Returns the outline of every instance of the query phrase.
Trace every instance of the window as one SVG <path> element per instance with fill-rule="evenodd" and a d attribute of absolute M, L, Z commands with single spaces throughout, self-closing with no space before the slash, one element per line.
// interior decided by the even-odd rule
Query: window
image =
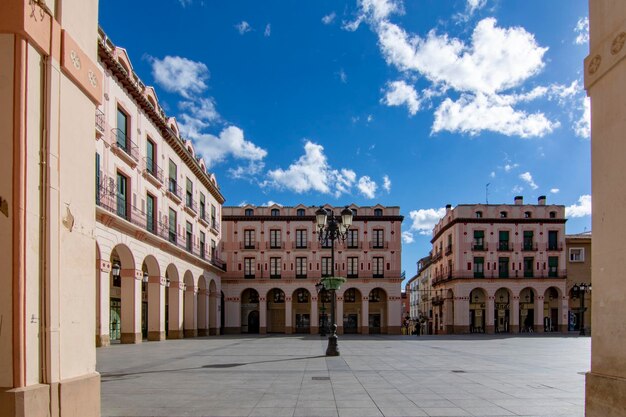
<path fill-rule="evenodd" d="M 156 172 L 155 149 L 155 144 L 148 136 L 147 140 L 146 153 L 146 168 L 149 173 L 156 177 Z"/>
<path fill-rule="evenodd" d="M 253 258 L 244 258 L 244 278 L 247 279 L 251 279 L 255 278 L 255 259 Z"/>
<path fill-rule="evenodd" d="M 358 276 L 358 257 L 348 257 L 347 260 L 347 278 L 357 278 Z"/>
<path fill-rule="evenodd" d="M 548 272 L 548 276 L 551 277 L 558 277 L 558 257 L 554 256 L 555 257 L 550 256 L 552 257 L 548 257 L 548 268 L 549 266 Z"/>
<path fill-rule="evenodd" d="M 296 230 L 296 248 L 307 248 L 308 244 L 307 239 L 307 230 L 305 229 L 300 229 Z"/>
<path fill-rule="evenodd" d="M 532 278 L 534 275 L 533 266 L 534 262 L 534 258 L 532 257 L 524 257 L 523 266 L 524 270 L 523 268 L 524 277 L 528 278 Z"/>
<path fill-rule="evenodd" d="M 186 249 L 191 252 L 192 251 L 193 237 L 193 227 L 191 223 L 187 221 L 186 224 Z"/>
<path fill-rule="evenodd" d="M 200 247 L 200 257 L 204 259 L 206 255 L 205 239 L 205 233 L 201 231 L 200 232 L 200 243 L 199 241 Z"/>
<path fill-rule="evenodd" d="M 475 217 L 478 218 L 482 218 L 483 216 L 483 215 L 482 211 L 476 211 L 475 213 Z"/>
<path fill-rule="evenodd" d="M 570 262 L 584 262 L 584 248 L 570 248 L 569 251 L 569 256 Z"/>
<path fill-rule="evenodd" d="M 381 297 L 380 294 L 380 290 L 377 288 L 376 288 L 372 290 L 369 295 L 369 302 L 380 302 Z"/>
<path fill-rule="evenodd" d="M 309 293 L 307 290 L 303 289 L 299 289 L 296 293 L 296 298 L 298 303 L 308 303 L 309 301 Z"/>
<path fill-rule="evenodd" d="M 484 278 L 484 258 L 482 257 L 474 257 L 474 278 Z"/>
<path fill-rule="evenodd" d="M 168 233 L 169 241 L 173 243 L 176 243 L 177 238 L 177 234 L 176 230 L 177 226 L 177 214 L 175 210 L 171 208 L 169 208 L 169 224 Z"/>
<path fill-rule="evenodd" d="M 500 214 L 500 218 L 507 218 L 507 212 L 505 211 L 501 211 Z"/>
<path fill-rule="evenodd" d="M 297 257 L 296 260 L 296 278 L 306 278 L 307 274 L 307 258 L 305 257 Z"/>
<path fill-rule="evenodd" d="M 354 229 L 349 229 L 347 233 L 348 233 L 347 238 L 347 247 L 350 248 L 359 248 L 358 237 L 358 230 Z"/>
<path fill-rule="evenodd" d="M 373 277 L 376 278 L 383 278 L 384 276 L 384 258 L 382 257 L 374 257 L 373 260 Z"/>
<path fill-rule="evenodd" d="M 332 272 L 331 263 L 331 258 L 329 257 L 322 257 L 321 262 L 321 271 L 322 277 L 327 277 L 331 276 Z"/>
<path fill-rule="evenodd" d="M 524 218 L 531 218 L 532 216 L 530 211 L 526 211 L 525 213 L 524 211 Z"/>
<path fill-rule="evenodd" d="M 211 248 L 210 256 L 212 259 L 217 257 L 217 252 L 216 241 L 212 239 L 211 240 L 211 245 L 210 250 Z"/>
<path fill-rule="evenodd" d="M 379 217 L 383 215 L 383 210 L 379 208 L 378 208 L 374 210 L 374 216 Z"/>
<path fill-rule="evenodd" d="M 296 215 L 299 216 L 305 216 L 305 210 L 303 209 L 297 209 Z"/>
<path fill-rule="evenodd" d="M 245 209 L 245 216 L 253 216 L 254 212 L 253 209 Z"/>
<path fill-rule="evenodd" d="M 128 211 L 128 194 L 127 185 L 128 181 L 125 176 L 118 172 L 117 175 L 117 214 L 125 219 L 129 220 Z"/>
<path fill-rule="evenodd" d="M 281 258 L 277 257 L 273 257 L 271 258 L 270 259 L 270 278 L 275 279 L 276 279 L 280 278 L 281 274 Z"/>
<path fill-rule="evenodd" d="M 508 251 L 509 249 L 509 231 L 499 231 L 499 245 L 498 250 L 503 251 Z"/>
<path fill-rule="evenodd" d="M 211 205 L 211 227 L 215 229 L 217 229 L 216 211 L 216 207 L 212 204 Z"/>
<path fill-rule="evenodd" d="M 129 128 L 128 123 L 128 117 L 126 113 L 122 109 L 118 107 L 117 112 L 117 132 L 116 136 L 117 136 L 116 140 L 117 146 L 125 150 L 127 149 L 128 144 L 128 140 L 127 140 Z"/>
<path fill-rule="evenodd" d="M 177 167 L 175 163 L 170 159 L 169 162 L 168 179 L 169 177 L 168 184 L 168 190 L 172 193 L 178 196 L 177 173 Z"/>
<path fill-rule="evenodd" d="M 556 231 L 548 231 L 548 250 L 559 250 L 558 245 L 558 232 Z"/>
<path fill-rule="evenodd" d="M 272 209 L 271 211 L 271 215 L 272 217 L 276 217 L 280 215 L 280 211 L 277 209 Z"/>
<path fill-rule="evenodd" d="M 202 193 L 200 193 L 200 217 L 201 219 L 206 220 L 206 206 L 205 195 Z"/>
<path fill-rule="evenodd" d="M 281 230 L 273 229 L 271 230 L 270 231 L 270 248 L 274 249 L 278 249 L 281 248 Z"/>
<path fill-rule="evenodd" d="M 283 291 L 276 289 L 273 292 L 272 299 L 274 303 L 284 303 L 285 301 L 285 295 Z"/>
<path fill-rule="evenodd" d="M 373 244 L 372 248 L 384 248 L 384 230 L 382 229 L 374 229 L 373 232 Z"/>
<path fill-rule="evenodd" d="M 356 302 L 356 291 L 354 288 L 350 288 L 344 292 L 344 303 L 352 303 Z"/>
<path fill-rule="evenodd" d="M 249 230 L 244 230 L 244 249 L 256 249 L 255 230 L 252 230 L 248 229 Z"/>
<path fill-rule="evenodd" d="M 190 208 L 195 209 L 193 206 L 193 185 L 192 181 L 188 178 L 186 178 L 186 195 L 185 202 L 186 206 Z"/>
<path fill-rule="evenodd" d="M 524 231 L 523 234 L 523 250 L 526 251 L 530 251 L 534 250 L 534 245 L 533 241 L 534 239 L 534 235 L 533 231 Z"/>
<path fill-rule="evenodd" d="M 498 274 L 499 278 L 508 278 L 509 276 L 509 258 L 507 257 L 500 257 L 498 260 Z"/>
<path fill-rule="evenodd" d="M 484 243 L 484 231 L 482 230 L 475 230 L 474 233 L 473 249 L 476 250 L 485 250 Z"/>
<path fill-rule="evenodd" d="M 550 213 L 549 211 L 549 218 L 556 218 L 556 213 L 555 211 L 551 211 Z"/>
<path fill-rule="evenodd" d="M 147 193 L 146 200 L 146 226 L 148 231 L 155 233 L 156 229 L 155 220 L 155 198 L 151 195 Z"/>

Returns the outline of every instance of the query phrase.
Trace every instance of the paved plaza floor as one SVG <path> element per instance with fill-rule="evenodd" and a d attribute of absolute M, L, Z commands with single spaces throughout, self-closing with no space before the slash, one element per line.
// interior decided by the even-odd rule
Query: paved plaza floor
<path fill-rule="evenodd" d="M 479 335 L 465 336 L 340 336 L 341 357 L 324 357 L 327 339 L 311 335 L 295 336 L 224 336 L 113 346 L 97 349 L 98 370 L 102 376 L 102 416 L 350 416 L 358 417 L 379 416 L 584 416 L 584 373 L 590 368 L 590 338 L 581 337 L 536 335 L 512 337 Z"/>

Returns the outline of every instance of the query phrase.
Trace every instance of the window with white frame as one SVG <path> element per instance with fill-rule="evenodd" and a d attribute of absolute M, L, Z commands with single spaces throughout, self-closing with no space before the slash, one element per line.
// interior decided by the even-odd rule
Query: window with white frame
<path fill-rule="evenodd" d="M 569 251 L 569 258 L 570 262 L 584 262 L 585 255 L 584 250 L 584 248 L 570 248 Z"/>
<path fill-rule="evenodd" d="M 281 258 L 276 257 L 272 257 L 271 259 L 270 257 L 270 278 L 280 278 L 281 274 Z"/>
<path fill-rule="evenodd" d="M 329 257 L 323 257 L 321 260 L 321 267 L 322 271 L 321 272 L 323 277 L 331 276 L 331 258 Z"/>
<path fill-rule="evenodd" d="M 306 278 L 307 272 L 307 258 L 305 257 L 297 257 L 296 260 L 296 278 Z"/>

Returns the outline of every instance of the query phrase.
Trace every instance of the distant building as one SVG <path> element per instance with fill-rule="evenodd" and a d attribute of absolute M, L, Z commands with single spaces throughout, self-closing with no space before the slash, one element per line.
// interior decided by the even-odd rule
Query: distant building
<path fill-rule="evenodd" d="M 222 218 L 224 228 L 223 249 L 227 264 L 226 272 L 222 275 L 222 288 L 225 294 L 225 332 L 230 333 L 318 333 L 320 325 L 330 324 L 330 294 L 325 292 L 317 294 L 315 286 L 322 277 L 331 275 L 331 259 L 330 246 L 319 242 L 315 222 L 315 211 L 319 208 L 300 205 L 291 208 L 274 205 L 269 207 L 224 207 Z M 401 334 L 401 285 L 403 278 L 401 271 L 401 225 L 403 218 L 399 213 L 399 207 L 360 207 L 350 206 L 356 213 L 346 241 L 335 245 L 335 275 L 346 277 L 348 281 L 338 290 L 336 315 L 339 333 L 374 333 Z M 325 206 L 338 214 L 342 208 Z"/>
<path fill-rule="evenodd" d="M 568 298 L 566 288 L 565 218 L 563 205 L 546 205 L 546 197 L 542 196 L 535 205 L 524 204 L 522 197 L 515 197 L 515 204 L 486 205 L 482 204 L 447 206 L 445 215 L 434 228 L 432 241 L 432 304 L 435 311 L 435 327 L 446 333 L 492 332 L 566 331 L 568 327 Z"/>
<path fill-rule="evenodd" d="M 574 285 L 579 286 L 580 284 L 591 285 L 592 269 L 591 260 L 592 232 L 585 232 L 580 234 L 566 235 L 565 241 L 566 243 L 567 265 L 567 286 L 569 298 L 569 330 L 580 330 L 581 322 L 584 326 L 587 334 L 590 334 L 592 321 L 591 310 L 592 299 L 591 292 L 587 291 L 583 293 L 573 291 Z M 584 294 L 584 305 L 585 309 L 584 320 L 581 320 L 581 309 L 583 305 L 581 298 Z"/>

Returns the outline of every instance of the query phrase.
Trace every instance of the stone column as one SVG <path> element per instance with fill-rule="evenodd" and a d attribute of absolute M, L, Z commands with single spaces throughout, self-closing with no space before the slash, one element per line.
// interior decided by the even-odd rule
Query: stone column
<path fill-rule="evenodd" d="M 510 322 L 509 325 L 509 329 L 510 333 L 520 333 L 520 308 L 519 304 L 520 304 L 519 296 L 512 296 L 509 308 L 509 318 Z"/>
<path fill-rule="evenodd" d="M 267 301 L 265 297 L 260 297 L 259 300 L 259 330 L 260 334 L 266 334 L 267 332 Z"/>
<path fill-rule="evenodd" d="M 100 260 L 96 273 L 98 274 L 99 278 L 97 282 L 98 286 L 97 290 L 98 296 L 97 300 L 96 323 L 96 347 L 110 346 L 110 328 L 110 280 L 111 262 Z"/>
<path fill-rule="evenodd" d="M 208 291 L 204 289 L 199 289 L 197 295 L 197 299 L 198 313 L 197 317 L 198 329 L 198 336 L 209 336 L 209 302 Z"/>
<path fill-rule="evenodd" d="M 564 333 L 568 333 L 569 315 L 569 301 L 567 295 L 563 292 L 564 295 L 561 297 L 561 301 L 559 307 L 559 332 Z"/>
<path fill-rule="evenodd" d="M 489 295 L 487 298 L 485 309 L 486 307 L 485 318 L 485 331 L 487 334 L 491 334 L 495 333 L 494 319 L 495 319 L 494 313 L 495 305 L 495 297 Z"/>
<path fill-rule="evenodd" d="M 537 296 L 534 303 L 534 330 L 536 333 L 540 333 L 544 332 L 544 296 Z"/>
<path fill-rule="evenodd" d="M 219 335 L 221 322 L 220 317 L 221 312 L 219 307 L 220 303 L 220 298 L 217 292 L 213 291 L 207 290 L 208 300 L 207 298 L 208 306 L 208 314 L 207 329 L 209 335 Z"/>
<path fill-rule="evenodd" d="M 149 276 L 147 285 L 148 297 L 148 341 L 158 341 L 165 340 L 165 289 L 166 280 L 164 277 L 156 276 Z"/>
<path fill-rule="evenodd" d="M 318 297 L 312 295 L 311 299 L 310 318 L 310 334 L 315 334 L 319 333 L 319 318 L 318 301 Z"/>
<path fill-rule="evenodd" d="M 362 299 L 360 317 L 361 315 L 360 326 L 360 333 L 365 335 L 369 334 L 369 296 L 363 296 Z M 382 328 L 382 322 L 381 325 Z M 382 321 L 382 316 L 381 319 Z"/>
<path fill-rule="evenodd" d="M 141 281 L 143 274 L 142 270 L 128 269 L 123 269 L 120 271 L 121 279 L 121 337 L 120 341 L 124 344 L 141 343 L 142 339 L 141 328 Z"/>
<path fill-rule="evenodd" d="M 169 291 L 168 322 L 168 326 L 167 339 L 183 339 L 183 299 L 182 301 L 183 293 L 183 283 L 180 281 L 170 281 L 170 287 L 166 289 Z"/>
<path fill-rule="evenodd" d="M 292 326 L 293 319 L 292 321 L 293 310 L 292 297 L 290 296 L 286 296 L 285 299 L 285 334 L 292 334 L 293 332 L 293 324 Z"/>
<path fill-rule="evenodd" d="M 460 334 L 469 333 L 469 297 L 455 297 L 454 314 L 454 334 Z"/>

